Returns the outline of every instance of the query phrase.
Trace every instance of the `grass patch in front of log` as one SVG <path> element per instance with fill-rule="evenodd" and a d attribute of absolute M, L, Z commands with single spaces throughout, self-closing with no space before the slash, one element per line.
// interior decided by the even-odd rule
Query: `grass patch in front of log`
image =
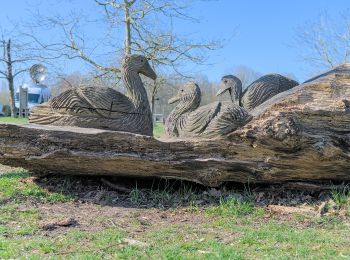
<path fill-rule="evenodd" d="M 0 117 L 0 123 L 5 123 L 20 124 L 24 124 L 28 123 L 28 118 L 22 118 L 6 117 Z"/>
<path fill-rule="evenodd" d="M 32 236 L 38 228 L 38 222 L 40 219 L 40 214 L 38 209 L 32 208 L 23 208 L 19 205 L 15 203 L 8 203 L 8 204 L 0 206 L 0 238 L 3 237 L 29 236 Z"/>
<path fill-rule="evenodd" d="M 17 169 L 13 172 L 5 173 L 0 175 L 0 205 L 10 201 L 21 201 L 19 202 L 27 201 L 40 202 L 44 203 L 51 202 L 49 203 L 62 202 L 66 202 L 72 199 L 71 198 L 61 193 L 55 192 L 49 192 L 45 190 L 33 181 L 35 177 L 31 177 L 30 173 L 25 170 L 21 169 Z"/>
<path fill-rule="evenodd" d="M 332 191 L 332 198 L 337 205 L 340 206 L 350 206 L 350 186 L 347 186 L 341 189 L 335 190 Z"/>
<path fill-rule="evenodd" d="M 153 134 L 155 138 L 159 138 L 163 136 L 165 133 L 165 128 L 164 124 L 163 124 L 159 122 L 158 122 L 154 124 Z"/>
<path fill-rule="evenodd" d="M 21 234 L 7 233 L 6 237 L 2 237 L 0 244 L 0 258 L 39 258 L 62 257 L 70 259 L 102 258 L 127 259 L 251 259 L 267 258 L 271 259 L 298 258 L 329 259 L 341 257 L 346 258 L 350 256 L 350 250 L 348 236 L 349 228 L 340 224 L 331 228 L 326 226 L 304 227 L 299 227 L 294 223 L 282 223 L 272 220 L 265 222 L 259 219 L 252 223 L 237 223 L 226 228 L 220 228 L 211 224 L 210 219 L 206 225 L 198 224 L 182 224 L 176 223 L 166 226 L 153 226 L 133 233 L 122 227 L 107 227 L 102 230 L 94 232 L 74 229 L 53 235 L 46 235 L 41 231 L 34 229 L 33 233 Z M 132 225 L 129 230 L 136 229 Z M 233 221 L 230 217 L 226 221 Z M 129 224 L 133 220 L 131 216 Z"/>
<path fill-rule="evenodd" d="M 117 207 L 114 215 L 109 212 L 114 206 L 90 204 L 90 208 L 95 210 L 83 212 L 79 205 L 85 205 L 90 203 L 72 202 L 70 198 L 56 191 L 48 192 L 42 182 L 33 181 L 29 173 L 23 170 L 15 169 L 0 176 L 0 259 L 21 258 L 40 259 L 44 258 L 95 259 L 111 258 L 116 259 L 259 259 L 263 258 L 272 259 L 303 258 L 321 259 L 346 258 L 350 257 L 350 241 L 348 235 L 350 231 L 349 219 L 343 219 L 337 216 L 310 217 L 270 215 L 264 207 L 257 206 L 252 198 L 253 193 L 245 191 L 240 193 L 232 190 L 196 188 L 188 183 L 182 182 L 175 184 L 166 182 L 164 186 L 153 185 L 149 188 L 135 186 L 129 194 L 124 194 L 137 209 L 122 217 L 118 214 L 128 210 L 128 207 Z M 50 207 L 56 211 L 55 207 L 65 208 L 52 219 L 70 217 L 74 214 L 82 214 L 77 226 L 58 228 L 54 230 L 42 229 L 42 223 L 52 216 L 44 209 Z M 337 195 L 334 190 L 332 199 L 339 205 L 348 206 L 348 194 L 342 191 Z M 63 186 L 72 191 L 66 193 L 74 193 L 77 182 L 74 177 L 62 177 Z M 82 220 L 86 214 L 92 215 L 93 222 L 85 224 Z M 98 185 L 98 190 L 108 192 L 108 188 Z M 65 214 L 68 206 L 76 211 Z M 55 185 L 55 181 L 48 179 L 48 183 Z"/>
<path fill-rule="evenodd" d="M 245 185 L 243 193 L 237 193 L 233 192 L 232 194 L 229 193 L 219 196 L 219 201 L 218 205 L 213 205 L 206 208 L 205 212 L 208 214 L 219 217 L 223 217 L 227 216 L 234 217 L 243 217 L 249 215 L 259 216 L 264 214 L 264 208 L 259 208 L 254 205 L 254 197 L 249 187 Z"/>
<path fill-rule="evenodd" d="M 253 203 L 248 200 L 239 200 L 235 198 L 228 198 L 226 199 L 221 199 L 220 204 L 216 206 L 212 206 L 207 208 L 205 211 L 208 214 L 215 216 L 227 216 L 242 217 L 253 214 L 263 214 L 263 209 L 259 209 L 257 212 L 257 209 Z"/>
<path fill-rule="evenodd" d="M 258 220 L 253 223 L 243 224 L 236 223 L 229 228 L 220 228 L 209 225 L 196 227 L 188 226 L 175 226 L 155 231 L 148 237 L 147 241 L 154 241 L 156 247 L 152 250 L 150 255 L 154 257 L 163 257 L 173 259 L 259 259 L 263 258 L 272 259 L 283 259 L 294 258 L 301 259 L 310 257 L 315 259 L 324 258 L 344 257 L 350 255 L 349 243 L 347 232 L 340 226 L 331 230 L 319 227 L 297 228 L 291 224 L 282 224 L 273 221 L 266 223 Z M 221 232 L 212 232 L 216 228 Z M 226 221 L 233 221 L 229 217 Z"/>
<path fill-rule="evenodd" d="M 332 198 L 337 207 L 342 210 L 345 211 L 347 216 L 350 217 L 350 186 L 347 186 L 342 189 L 334 190 L 332 192 Z M 333 206 L 331 205 L 330 205 L 328 206 Z"/>

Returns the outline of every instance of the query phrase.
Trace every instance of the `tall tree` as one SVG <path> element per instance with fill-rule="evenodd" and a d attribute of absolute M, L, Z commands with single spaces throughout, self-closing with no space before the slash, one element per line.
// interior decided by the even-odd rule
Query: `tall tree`
<path fill-rule="evenodd" d="M 220 42 L 212 40 L 208 41 L 202 40 L 196 41 L 187 36 L 182 36 L 176 33 L 173 28 L 173 20 L 186 20 L 190 22 L 198 22 L 198 20 L 188 14 L 191 6 L 194 1 L 174 0 L 111 0 L 107 1 L 97 0 L 93 0 L 101 9 L 105 22 L 104 26 L 109 28 L 113 32 L 107 41 L 108 34 L 104 39 L 115 52 L 114 57 L 139 53 L 144 55 L 150 60 L 153 67 L 158 71 L 163 69 L 185 75 L 181 67 L 185 61 L 194 64 L 204 64 L 206 57 L 206 51 L 210 50 L 214 50 L 220 47 Z M 120 65 L 115 61 L 110 64 L 103 62 L 93 55 L 94 47 L 86 46 L 84 36 L 80 35 L 80 26 L 82 22 L 81 17 L 73 17 L 68 23 L 66 18 L 59 15 L 55 17 L 47 17 L 39 16 L 39 24 L 62 29 L 65 39 L 63 43 L 55 45 L 57 50 L 61 52 L 63 51 L 68 58 L 79 58 L 87 62 L 101 72 L 98 76 L 106 76 L 111 75 L 119 77 L 120 71 Z M 150 89 L 151 101 L 151 106 L 154 107 L 155 97 L 160 86 L 165 85 L 161 82 L 151 83 L 149 82 L 145 84 Z"/>
<path fill-rule="evenodd" d="M 16 116 L 15 95 L 15 90 L 14 81 L 17 76 L 24 72 L 28 69 L 25 65 L 27 59 L 22 57 L 14 58 L 13 55 L 18 47 L 18 46 L 12 44 L 11 38 L 6 40 L 3 38 L 0 43 L 0 47 L 2 50 L 3 54 L 0 60 L 2 66 L 0 68 L 0 77 L 6 80 L 8 85 L 10 97 L 11 112 L 11 116 L 14 117 Z M 19 65 L 18 67 L 17 69 L 17 65 Z"/>
<path fill-rule="evenodd" d="M 18 77 L 25 72 L 28 72 L 30 67 L 35 63 L 39 63 L 50 64 L 54 60 L 58 59 L 62 55 L 55 56 L 51 53 L 46 52 L 45 48 L 38 42 L 33 40 L 33 37 L 26 33 L 20 31 L 19 25 L 15 25 L 13 29 L 9 31 L 2 31 L 2 35 L 0 41 L 0 49 L 2 53 L 0 60 L 0 78 L 5 79 L 9 89 L 10 96 L 11 116 L 16 117 L 15 94 L 15 85 L 17 77 Z"/>
<path fill-rule="evenodd" d="M 210 50 L 215 49 L 219 46 L 218 42 L 212 41 L 199 43 L 185 37 L 181 37 L 173 31 L 172 25 L 168 22 L 177 19 L 188 20 L 194 22 L 198 20 L 187 13 L 193 1 L 145 0 L 120 0 L 104 1 L 94 0 L 98 5 L 103 7 L 107 19 L 112 25 L 117 26 L 124 25 L 125 35 L 124 46 L 125 54 L 130 54 L 134 52 L 143 54 L 157 65 L 160 64 L 165 65 L 169 65 L 175 68 L 179 61 L 189 61 L 201 64 L 204 61 L 205 57 L 196 51 L 205 49 Z"/>

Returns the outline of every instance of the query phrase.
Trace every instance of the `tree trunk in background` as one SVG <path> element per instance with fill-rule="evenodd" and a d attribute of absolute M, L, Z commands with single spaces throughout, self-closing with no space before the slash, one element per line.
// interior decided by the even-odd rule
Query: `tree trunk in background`
<path fill-rule="evenodd" d="M 152 120 L 154 118 L 154 114 L 155 104 L 155 97 L 156 96 L 152 95 L 151 100 L 151 108 Z"/>
<path fill-rule="evenodd" d="M 158 89 L 157 83 L 155 80 L 154 82 L 151 94 L 151 107 L 152 119 L 154 120 L 155 109 L 155 105 L 157 92 L 157 87 Z"/>
<path fill-rule="evenodd" d="M 131 28 L 130 7 L 130 3 L 126 0 L 124 0 L 125 6 L 124 13 L 125 11 L 125 34 L 126 32 L 125 39 L 125 47 L 124 45 L 125 50 L 125 54 L 127 55 L 131 55 Z"/>
<path fill-rule="evenodd" d="M 11 104 L 11 115 L 12 117 L 16 117 L 15 95 L 14 86 L 14 80 L 12 64 L 11 49 L 11 42 L 10 38 L 6 44 L 6 45 L 7 71 L 7 79 L 9 87 Z"/>

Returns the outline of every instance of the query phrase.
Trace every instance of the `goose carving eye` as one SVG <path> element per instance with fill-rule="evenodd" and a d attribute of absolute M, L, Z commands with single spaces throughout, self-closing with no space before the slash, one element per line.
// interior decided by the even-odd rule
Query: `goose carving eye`
<path fill-rule="evenodd" d="M 184 91 L 182 88 L 181 92 L 185 92 Z"/>
<path fill-rule="evenodd" d="M 141 62 L 144 62 L 143 58 L 142 60 L 141 58 Z"/>
<path fill-rule="evenodd" d="M 229 81 L 225 80 L 224 79 L 224 83 L 227 83 Z"/>

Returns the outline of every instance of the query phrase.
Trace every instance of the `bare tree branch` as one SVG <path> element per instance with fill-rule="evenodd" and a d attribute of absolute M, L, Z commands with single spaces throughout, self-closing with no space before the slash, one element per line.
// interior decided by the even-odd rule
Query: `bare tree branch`
<path fill-rule="evenodd" d="M 148 58 L 157 70 L 162 67 L 168 68 L 180 76 L 188 78 L 182 70 L 181 66 L 186 62 L 198 65 L 205 64 L 206 56 L 207 52 L 221 48 L 219 42 L 203 40 L 199 42 L 192 41 L 190 35 L 179 35 L 175 33 L 172 27 L 173 19 L 177 19 L 186 20 L 192 22 L 198 22 L 198 19 L 190 15 L 190 4 L 194 1 L 178 0 L 94 0 L 97 6 L 101 7 L 102 15 L 105 19 L 110 35 L 108 48 L 113 47 L 116 54 L 120 54 L 129 55 L 133 53 L 138 53 L 142 54 Z M 117 81 L 120 77 L 121 68 L 118 61 L 113 60 L 110 64 L 103 64 L 100 57 L 93 51 L 98 47 L 86 46 L 84 40 L 86 37 L 79 31 L 79 25 L 84 24 L 81 17 L 65 18 L 58 16 L 44 17 L 36 14 L 39 19 L 38 26 L 43 25 L 46 27 L 59 29 L 63 32 L 64 38 L 61 43 L 41 43 L 41 47 L 45 48 L 49 52 L 57 53 L 55 57 L 64 57 L 70 59 L 78 58 L 84 61 L 100 71 L 94 78 L 116 76 Z M 151 86 L 151 100 L 154 102 L 158 89 L 163 84 L 156 84 Z M 37 38 L 33 38 L 34 42 L 41 42 Z M 124 34 L 119 38 L 121 30 Z M 115 57 L 116 60 L 121 57 Z"/>
<path fill-rule="evenodd" d="M 326 13 L 319 16 L 318 20 L 304 24 L 297 29 L 294 46 L 297 47 L 303 60 L 309 63 L 313 66 L 317 66 L 323 68 L 331 68 L 336 66 L 341 63 L 349 62 L 350 54 L 350 20 L 348 14 L 343 14 L 336 23 Z"/>
<path fill-rule="evenodd" d="M 4 76 L 6 78 L 7 78 L 7 74 L 3 71 L 0 70 L 0 74 Z"/>
<path fill-rule="evenodd" d="M 28 69 L 23 69 L 19 70 L 13 74 L 13 76 L 14 78 L 20 74 L 28 71 Z"/>

